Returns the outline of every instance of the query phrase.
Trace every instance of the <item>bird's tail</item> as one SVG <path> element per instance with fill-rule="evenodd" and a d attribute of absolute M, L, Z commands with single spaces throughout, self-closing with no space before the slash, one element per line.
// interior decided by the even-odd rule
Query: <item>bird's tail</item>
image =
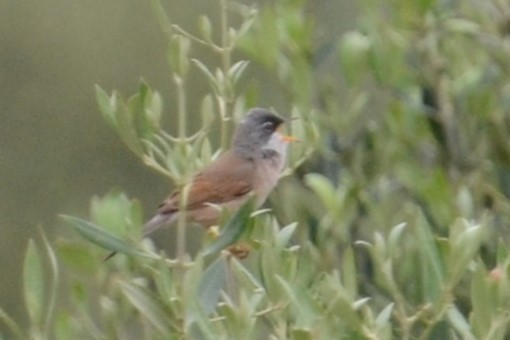
<path fill-rule="evenodd" d="M 173 213 L 169 213 L 171 214 L 157 214 L 147 222 L 145 224 L 143 227 L 143 237 L 147 237 L 147 236 L 160 228 L 160 227 L 173 223 L 176 219 L 177 214 Z"/>

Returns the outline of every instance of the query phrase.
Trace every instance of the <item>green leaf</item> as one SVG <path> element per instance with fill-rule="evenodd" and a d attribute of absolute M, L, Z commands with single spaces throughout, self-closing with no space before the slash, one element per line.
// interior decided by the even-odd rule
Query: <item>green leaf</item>
<path fill-rule="evenodd" d="M 116 130 L 123 141 L 133 152 L 139 156 L 143 155 L 143 151 L 141 143 L 136 132 L 136 128 L 134 125 L 134 115 L 130 108 L 129 102 L 134 103 L 132 102 L 138 98 L 138 94 L 130 98 L 128 103 L 124 103 L 120 97 L 115 92 L 110 96 L 98 86 L 96 86 L 96 99 L 104 119 Z"/>
<path fill-rule="evenodd" d="M 59 270 L 57 258 L 55 253 L 53 249 L 49 243 L 44 233 L 41 228 L 42 239 L 45 246 L 49 261 L 52 275 L 52 279 L 50 288 L 49 292 L 46 292 L 47 297 L 46 317 L 44 329 L 44 334 L 48 335 L 51 331 L 55 310 L 58 288 L 59 274 Z"/>
<path fill-rule="evenodd" d="M 353 303 L 349 302 L 344 296 L 339 295 L 329 302 L 330 305 L 328 309 L 331 313 L 333 315 L 340 318 L 350 329 L 357 330 L 361 329 L 362 323 L 359 314 L 356 310 L 361 307 L 357 305 L 360 303 L 358 301 Z M 369 298 L 365 298 L 360 301 L 364 304 L 369 301 Z M 334 318 L 332 322 L 335 320 Z"/>
<path fill-rule="evenodd" d="M 159 301 L 148 292 L 138 286 L 125 282 L 121 282 L 120 284 L 122 291 L 131 303 L 141 314 L 145 318 L 163 334 L 170 334 L 177 329 L 170 323 L 170 316 L 165 312 L 164 307 L 160 301 Z"/>
<path fill-rule="evenodd" d="M 353 303 L 352 304 L 352 308 L 357 311 L 361 309 L 363 306 L 367 305 L 367 303 L 372 299 L 369 297 L 365 297 L 357 300 Z"/>
<path fill-rule="evenodd" d="M 218 315 L 222 316 L 224 327 L 228 330 L 231 335 L 232 339 L 237 339 L 242 338 L 240 334 L 244 331 L 244 334 L 247 334 L 246 329 L 241 329 L 241 317 L 239 308 L 234 303 L 227 295 L 224 295 L 224 303 L 219 304 L 218 309 Z"/>
<path fill-rule="evenodd" d="M 381 233 L 376 231 L 375 233 L 374 231 L 374 256 L 375 254 L 377 260 L 384 261 L 388 258 L 387 253 L 387 247 L 386 242 L 383 237 Z"/>
<path fill-rule="evenodd" d="M 152 126 L 150 124 L 146 116 L 146 108 L 148 99 L 151 95 L 151 91 L 148 85 L 143 80 L 139 87 L 138 93 L 131 97 L 129 99 L 127 103 L 128 110 L 131 117 L 133 127 L 137 137 L 142 138 L 149 139 L 153 132 Z"/>
<path fill-rule="evenodd" d="M 97 268 L 97 262 L 94 258 L 92 254 L 91 249 L 88 244 L 84 244 L 83 242 L 67 240 L 65 239 L 57 239 L 57 247 L 59 255 L 59 258 L 63 261 L 66 266 L 72 267 L 72 269 L 85 275 L 92 275 L 96 272 Z"/>
<path fill-rule="evenodd" d="M 102 226 L 104 226 L 115 234 L 125 234 L 137 230 L 138 232 L 137 236 L 141 235 L 142 220 L 143 220 L 140 203 L 136 200 L 131 200 L 123 193 L 117 189 L 113 189 L 103 196 L 101 197 L 93 197 L 91 203 L 91 218 L 93 223 Z"/>
<path fill-rule="evenodd" d="M 481 244 L 484 239 L 485 229 L 482 225 L 472 225 L 467 221 L 462 219 L 458 219 L 455 224 L 460 226 L 463 230 L 458 235 L 453 237 L 450 241 L 452 248 L 449 264 L 449 273 L 448 282 L 450 287 L 454 287 L 459 281 L 466 270 L 470 262 L 474 259 Z"/>
<path fill-rule="evenodd" d="M 176 286 L 179 280 L 178 279 L 179 272 L 174 270 L 174 268 L 169 266 L 164 257 L 161 257 L 157 262 L 156 266 L 150 266 L 148 267 L 154 279 L 154 283 L 156 287 L 156 290 L 160 298 L 164 301 L 171 301 L 174 297 Z M 175 310 L 171 310 L 175 314 L 179 312 Z"/>
<path fill-rule="evenodd" d="M 82 237 L 95 244 L 105 249 L 116 252 L 122 253 L 127 255 L 144 256 L 145 254 L 121 239 L 98 226 L 90 222 L 73 216 L 61 215 L 61 217 L 71 225 Z"/>
<path fill-rule="evenodd" d="M 401 249 L 401 237 L 407 225 L 407 223 L 401 223 L 392 228 L 389 234 L 387 242 L 388 250 L 392 258 L 393 257 L 397 254 L 397 249 Z"/>
<path fill-rule="evenodd" d="M 156 91 L 152 91 L 145 105 L 145 111 L 147 120 L 149 123 L 152 130 L 156 131 L 160 129 L 161 117 L 163 109 L 163 102 L 160 94 Z"/>
<path fill-rule="evenodd" d="M 377 328 L 382 329 L 387 326 L 389 321 L 390 321 L 391 315 L 394 307 L 394 303 L 390 303 L 380 312 L 376 318 L 375 323 L 377 327 Z"/>
<path fill-rule="evenodd" d="M 447 319 L 456 330 L 462 335 L 462 339 L 469 340 L 474 340 L 476 339 L 471 332 L 471 328 L 468 322 L 463 315 L 454 304 L 447 312 Z"/>
<path fill-rule="evenodd" d="M 211 35 L 212 37 L 212 26 L 210 21 L 208 17 L 202 14 L 199 18 L 199 26 L 202 37 L 207 43 L 212 44 L 212 40 Z"/>
<path fill-rule="evenodd" d="M 324 176 L 319 174 L 312 173 L 305 176 L 305 181 L 306 185 L 310 187 L 319 197 L 322 203 L 328 211 L 333 212 L 337 211 L 341 205 L 336 192 L 335 188 L 329 180 L 329 179 Z"/>
<path fill-rule="evenodd" d="M 228 76 L 231 78 L 233 83 L 235 84 L 240 78 L 249 64 L 249 61 L 243 60 L 242 60 L 233 65 L 228 72 Z"/>
<path fill-rule="evenodd" d="M 470 322 L 473 328 L 474 334 L 479 338 L 484 338 L 488 335 L 493 315 L 498 312 L 499 307 L 495 300 L 491 290 L 492 288 L 487 278 L 487 273 L 482 262 L 478 261 L 477 269 L 473 275 L 473 279 L 471 283 L 471 295 L 470 293 L 472 308 L 472 312 L 470 318 Z"/>
<path fill-rule="evenodd" d="M 354 300 L 358 294 L 358 287 L 356 267 L 354 253 L 351 247 L 349 247 L 343 252 L 341 272 L 342 272 L 343 283 L 345 287 L 346 292 L 348 292 L 350 300 Z"/>
<path fill-rule="evenodd" d="M 259 274 L 261 281 L 262 285 L 267 292 L 271 299 L 278 300 L 281 295 L 281 288 L 275 278 L 279 272 L 279 268 L 281 268 L 281 258 L 276 252 L 275 247 L 264 247 L 260 253 L 258 265 Z"/>
<path fill-rule="evenodd" d="M 100 112 L 102 113 L 103 117 L 108 123 L 112 127 L 116 129 L 117 125 L 115 116 L 116 106 L 116 96 L 114 93 L 110 98 L 108 95 L 102 88 L 97 85 L 95 86 L 96 94 L 96 100 L 99 106 Z"/>
<path fill-rule="evenodd" d="M 296 327 L 305 328 L 311 327 L 314 323 L 317 316 L 318 316 L 318 312 L 316 311 L 312 302 L 308 297 L 309 295 L 300 287 L 287 281 L 279 275 L 276 275 L 275 278 L 279 284 L 283 291 L 290 301 L 292 313 L 296 316 Z"/>
<path fill-rule="evenodd" d="M 286 226 L 280 230 L 276 236 L 276 241 L 278 245 L 282 248 L 286 246 L 290 240 L 295 231 L 297 226 L 297 221 Z"/>
<path fill-rule="evenodd" d="M 214 104 L 211 95 L 206 95 L 203 99 L 201 105 L 201 111 L 202 125 L 205 129 L 209 129 L 214 120 L 215 116 L 214 111 Z M 209 155 L 208 159 L 209 161 L 210 157 Z"/>
<path fill-rule="evenodd" d="M 353 31 L 351 32 L 345 33 L 342 39 L 340 47 L 340 60 L 344 76 L 350 83 L 357 83 L 363 75 L 364 75 L 368 65 L 368 56 L 372 43 L 369 37 L 357 31 Z"/>
<path fill-rule="evenodd" d="M 218 257 L 204 272 L 198 286 L 197 298 L 203 310 L 207 315 L 214 311 L 219 301 L 221 295 L 221 291 L 226 289 L 227 265 L 225 259 L 222 257 Z"/>
<path fill-rule="evenodd" d="M 191 45 L 190 39 L 182 35 L 175 35 L 171 38 L 168 50 L 168 60 L 173 72 L 180 77 L 183 77 L 187 72 L 189 68 L 189 61 L 188 56 Z"/>
<path fill-rule="evenodd" d="M 160 26 L 163 32 L 167 35 L 173 34 L 173 30 L 172 23 L 169 19 L 166 13 L 166 11 L 163 5 L 162 1 L 155 0 L 151 0 L 150 2 L 153 10 L 158 20 Z"/>
<path fill-rule="evenodd" d="M 232 268 L 235 269 L 237 279 L 243 287 L 248 287 L 252 286 L 255 290 L 259 289 L 263 289 L 262 284 L 245 266 L 236 259 L 232 258 L 231 260 Z"/>
<path fill-rule="evenodd" d="M 436 301 L 440 293 L 442 287 L 444 275 L 442 263 L 437 245 L 435 244 L 434 237 L 426 220 L 421 211 L 419 211 L 414 227 L 415 239 L 419 246 L 417 247 L 418 251 L 419 267 L 421 271 L 421 275 L 420 282 L 424 301 L 429 302 Z"/>
<path fill-rule="evenodd" d="M 500 264 L 504 263 L 509 257 L 508 247 L 507 246 L 504 241 L 500 238 L 499 240 L 498 238 L 497 253 L 497 263 Z"/>
<path fill-rule="evenodd" d="M 116 120 L 117 124 L 116 126 L 119 134 L 123 141 L 136 155 L 141 156 L 143 155 L 143 150 L 141 142 L 136 131 L 136 128 L 134 124 L 134 112 L 132 112 L 132 107 L 137 99 L 138 101 L 138 93 L 129 99 L 127 103 L 122 103 L 115 113 Z"/>
<path fill-rule="evenodd" d="M 137 95 L 133 96 L 128 102 L 129 111 L 131 112 L 134 126 L 138 136 L 144 139 L 151 139 L 155 133 L 157 133 L 160 129 L 160 122 L 162 107 L 162 103 L 161 96 L 150 88 L 146 82 L 142 81 Z"/>
<path fill-rule="evenodd" d="M 209 82 L 209 83 L 215 94 L 220 94 L 220 89 L 218 80 L 215 77 L 207 67 L 207 66 L 200 61 L 196 59 L 192 59 L 192 61 L 202 72 L 206 77 Z"/>
<path fill-rule="evenodd" d="M 45 303 L 45 292 L 43 270 L 39 253 L 32 239 L 29 239 L 28 248 L 25 257 L 23 272 L 23 280 L 25 303 L 26 309 L 27 309 L 31 324 L 40 330 L 42 329 L 42 322 Z"/>
<path fill-rule="evenodd" d="M 215 293 L 221 294 L 221 288 L 219 287 L 221 278 L 215 276 L 221 272 L 220 264 L 217 263 L 218 259 L 204 272 L 203 269 L 203 256 L 198 256 L 193 266 L 192 270 L 187 272 L 183 285 L 184 285 L 182 295 L 183 302 L 186 309 L 186 323 L 185 327 L 189 332 L 193 338 L 202 339 L 208 339 L 213 340 L 217 338 L 215 329 L 210 320 L 210 314 L 217 306 L 218 300 L 214 301 Z M 205 281 L 207 280 L 206 273 L 209 269 L 214 281 L 211 286 Z M 206 291 L 201 292 L 201 288 Z"/>
<path fill-rule="evenodd" d="M 219 252 L 239 240 L 245 230 L 249 229 L 253 224 L 254 219 L 250 217 L 254 207 L 254 199 L 251 198 L 236 212 L 234 216 L 230 218 L 227 222 L 220 235 L 216 240 L 203 251 L 203 256 L 207 256 Z"/>

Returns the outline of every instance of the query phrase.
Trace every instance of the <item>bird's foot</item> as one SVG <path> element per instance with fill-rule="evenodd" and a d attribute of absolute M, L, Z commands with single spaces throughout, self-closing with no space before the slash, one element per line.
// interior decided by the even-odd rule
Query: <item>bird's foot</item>
<path fill-rule="evenodd" d="M 250 245 L 248 243 L 244 242 L 240 242 L 238 243 L 233 245 L 227 248 L 231 255 L 239 259 L 244 259 L 248 256 L 251 249 Z"/>

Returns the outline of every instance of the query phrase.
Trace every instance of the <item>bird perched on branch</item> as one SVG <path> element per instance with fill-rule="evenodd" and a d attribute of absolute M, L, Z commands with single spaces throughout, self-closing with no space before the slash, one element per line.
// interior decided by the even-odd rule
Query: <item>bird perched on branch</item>
<path fill-rule="evenodd" d="M 274 113 L 261 108 L 254 108 L 249 111 L 236 128 L 230 149 L 195 175 L 187 187 L 187 199 L 182 210 L 178 209 L 183 190 L 176 190 L 159 206 L 154 217 L 149 220 L 143 227 L 143 233 L 144 237 L 163 226 L 171 224 L 179 219 L 180 213 L 185 213 L 187 221 L 197 223 L 205 227 L 209 227 L 217 223 L 221 215 L 221 211 L 218 207 L 226 209 L 232 212 L 240 208 L 250 197 L 254 196 L 255 207 L 262 205 L 276 185 L 285 164 L 288 144 L 298 139 L 280 133 L 279 128 L 286 121 Z M 111 253 L 105 260 L 111 257 L 116 253 Z"/>

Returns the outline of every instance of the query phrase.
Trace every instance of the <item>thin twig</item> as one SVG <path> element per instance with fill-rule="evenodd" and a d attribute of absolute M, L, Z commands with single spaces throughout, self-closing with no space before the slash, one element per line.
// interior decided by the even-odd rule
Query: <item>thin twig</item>
<path fill-rule="evenodd" d="M 221 95 L 218 99 L 219 110 L 222 121 L 221 122 L 221 148 L 226 151 L 230 138 L 230 121 L 232 98 L 227 98 L 230 96 L 227 92 L 227 84 L 229 81 L 228 76 L 228 72 L 231 66 L 231 53 L 232 49 L 229 45 L 228 28 L 228 0 L 221 0 L 221 48 L 222 70 L 224 75 L 223 84 L 218 84 L 222 86 Z"/>

